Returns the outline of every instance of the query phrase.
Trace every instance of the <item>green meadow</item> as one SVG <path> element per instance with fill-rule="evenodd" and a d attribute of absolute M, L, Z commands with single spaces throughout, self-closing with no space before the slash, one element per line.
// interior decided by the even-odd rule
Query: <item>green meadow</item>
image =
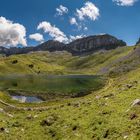
<path fill-rule="evenodd" d="M 51 140 L 105 140 L 121 140 L 125 139 L 130 140 L 139 140 L 140 136 L 140 106 L 134 102 L 140 98 L 140 53 L 139 55 L 140 46 L 135 46 L 133 47 L 125 47 L 107 51 L 99 51 L 94 54 L 85 56 L 73 56 L 67 52 L 55 53 L 44 52 L 32 53 L 24 55 L 15 55 L 7 57 L 0 56 L 0 76 L 2 80 L 0 82 L 0 139 L 5 140 L 13 140 L 17 139 L 24 140 L 40 140 L 44 139 Z M 40 103 L 22 103 L 12 100 L 8 92 L 10 91 L 20 91 L 25 93 L 28 95 L 49 93 L 52 91 L 58 95 L 57 91 L 62 94 L 68 95 L 78 93 L 84 91 L 88 93 L 86 96 L 76 97 L 71 96 L 57 100 L 52 100 Z M 45 76 L 42 75 L 57 75 L 51 82 L 45 79 L 47 84 L 43 85 L 42 83 Z M 76 80 L 65 76 L 66 75 L 81 75 L 80 79 Z M 81 79 L 82 75 L 86 75 L 85 79 Z M 32 77 L 28 79 L 28 75 Z M 43 78 L 37 78 L 43 76 Z M 15 75 L 17 76 L 15 80 Z"/>

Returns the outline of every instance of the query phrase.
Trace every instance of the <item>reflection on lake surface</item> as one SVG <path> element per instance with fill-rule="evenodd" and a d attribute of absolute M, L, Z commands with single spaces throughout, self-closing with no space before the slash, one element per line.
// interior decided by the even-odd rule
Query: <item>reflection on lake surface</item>
<path fill-rule="evenodd" d="M 13 100 L 16 100 L 22 103 L 27 103 L 25 102 L 29 103 L 33 103 L 42 102 L 42 100 L 36 97 L 30 96 L 11 96 Z"/>
<path fill-rule="evenodd" d="M 0 76 L 0 90 L 4 90 L 6 91 L 16 99 L 21 100 L 25 100 L 25 102 L 32 102 L 32 100 L 36 102 L 40 102 L 40 99 L 47 100 L 56 100 L 62 98 L 71 98 L 84 96 L 91 93 L 91 92 L 100 88 L 104 86 L 105 80 L 99 76 L 87 75 L 65 75 L 61 76 L 50 75 L 52 76 L 44 75 L 37 76 L 29 75 L 10 75 L 8 76 Z"/>

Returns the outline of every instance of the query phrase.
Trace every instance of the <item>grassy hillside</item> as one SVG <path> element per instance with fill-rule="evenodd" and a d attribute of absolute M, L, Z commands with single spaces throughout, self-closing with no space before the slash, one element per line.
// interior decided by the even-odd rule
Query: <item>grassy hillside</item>
<path fill-rule="evenodd" d="M 109 80 L 103 88 L 84 97 L 64 100 L 56 102 L 48 102 L 40 104 L 24 104 L 11 101 L 9 97 L 2 92 L 0 92 L 0 139 L 5 140 L 13 140 L 17 139 L 24 140 L 29 139 L 40 140 L 44 139 L 51 140 L 101 140 L 105 139 L 112 140 L 117 139 L 140 140 L 140 105 L 132 105 L 136 99 L 140 99 L 140 71 L 139 60 L 140 52 L 139 54 L 140 46 L 135 47 L 129 47 L 119 48 L 114 50 L 98 52 L 92 55 L 80 57 L 76 56 L 72 56 L 66 52 L 53 54 L 53 53 L 44 52 L 22 55 L 11 56 L 7 58 L 1 56 L 0 67 L 0 71 L 1 75 L 14 73 L 23 74 L 37 74 L 42 73 L 51 74 L 83 74 L 105 74 Z M 14 105 L 12 107 L 8 105 Z"/>
<path fill-rule="evenodd" d="M 13 73 L 18 74 L 67 74 L 65 73 L 74 74 L 79 73 L 94 74 L 100 72 L 101 70 L 109 65 L 115 61 L 121 58 L 126 55 L 134 49 L 131 47 L 125 47 L 123 48 L 119 48 L 114 50 L 106 51 L 101 51 L 91 55 L 78 57 L 80 56 L 73 56 L 70 54 L 66 52 L 53 52 L 55 53 L 44 52 L 34 53 L 22 55 L 15 55 L 8 57 L 0 57 L 0 74 L 9 74 Z"/>

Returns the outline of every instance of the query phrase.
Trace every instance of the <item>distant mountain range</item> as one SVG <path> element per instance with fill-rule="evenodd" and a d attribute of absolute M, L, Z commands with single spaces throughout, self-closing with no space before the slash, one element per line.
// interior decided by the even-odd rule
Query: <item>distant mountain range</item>
<path fill-rule="evenodd" d="M 105 35 L 98 35 L 90 36 L 79 39 L 76 40 L 68 44 L 61 43 L 58 41 L 50 40 L 46 42 L 35 47 L 26 47 L 20 48 L 12 47 L 10 48 L 0 47 L 0 54 L 3 54 L 9 56 L 9 55 L 18 54 L 24 54 L 32 52 L 41 51 L 48 51 L 52 52 L 57 51 L 67 51 L 73 54 L 74 55 L 83 55 L 90 54 L 102 49 L 107 50 L 114 49 L 118 47 L 122 47 L 128 45 L 122 40 L 120 40 L 115 37 L 108 34 L 103 34 Z"/>

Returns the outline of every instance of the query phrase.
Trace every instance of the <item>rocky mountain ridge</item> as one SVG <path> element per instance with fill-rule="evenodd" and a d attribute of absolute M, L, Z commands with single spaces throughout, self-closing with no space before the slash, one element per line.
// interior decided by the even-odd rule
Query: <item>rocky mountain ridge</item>
<path fill-rule="evenodd" d="M 98 35 L 90 36 L 79 39 L 76 40 L 68 44 L 61 43 L 58 41 L 50 40 L 35 47 L 30 47 L 18 48 L 14 47 L 10 48 L 0 47 L 0 54 L 4 54 L 8 56 L 10 55 L 17 54 L 25 54 L 30 52 L 43 51 L 48 51 L 52 52 L 57 51 L 67 51 L 73 54 L 74 55 L 81 55 L 93 53 L 99 50 L 103 49 L 107 50 L 114 49 L 118 47 L 122 47 L 127 45 L 126 44 L 124 41 L 120 40 L 115 37 L 108 34 L 103 34 L 105 35 Z"/>

